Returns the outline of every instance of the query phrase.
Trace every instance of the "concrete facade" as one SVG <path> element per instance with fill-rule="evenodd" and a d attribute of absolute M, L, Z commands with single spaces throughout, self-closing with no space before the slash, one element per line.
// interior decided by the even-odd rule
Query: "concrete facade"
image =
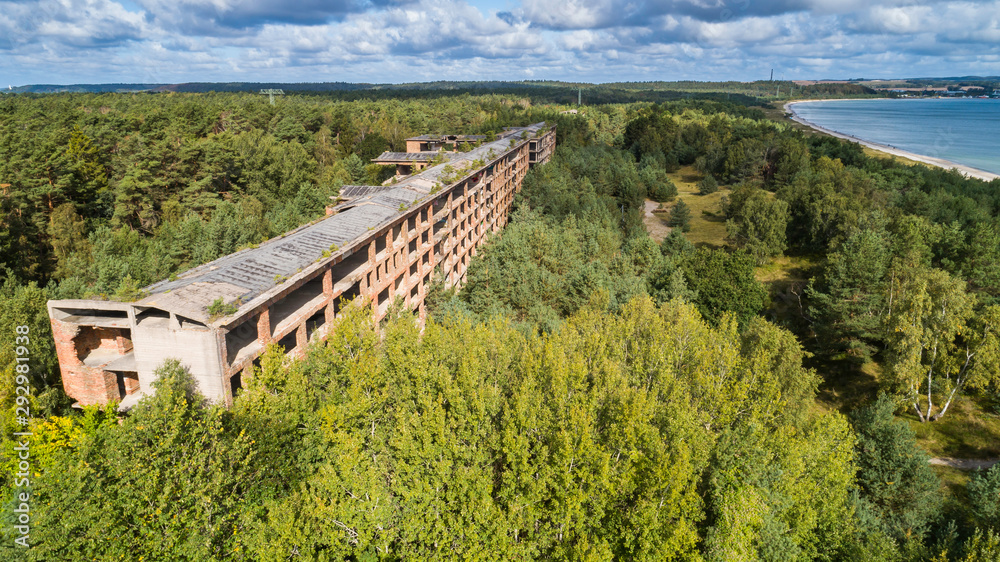
<path fill-rule="evenodd" d="M 507 222 L 511 205 L 529 167 L 549 161 L 555 146 L 555 128 L 541 124 L 508 129 L 500 140 L 452 156 L 451 160 L 386 186 L 350 186 L 353 197 L 331 209 L 333 214 L 259 245 L 221 258 L 145 288 L 146 297 L 130 303 L 87 300 L 49 301 L 48 306 L 65 391 L 82 405 L 120 401 L 124 410 L 152 391 L 156 368 L 169 358 L 177 358 L 191 371 L 205 397 L 230 405 L 246 373 L 271 341 L 280 343 L 290 355 L 301 356 L 309 342 L 324 338 L 346 302 L 371 302 L 374 321 L 383 319 L 396 299 L 425 319 L 424 299 L 434 271 L 440 267 L 448 286 L 461 286 L 470 260 L 490 232 L 498 232 Z M 235 312 L 208 313 L 214 302 L 237 307 Z"/>

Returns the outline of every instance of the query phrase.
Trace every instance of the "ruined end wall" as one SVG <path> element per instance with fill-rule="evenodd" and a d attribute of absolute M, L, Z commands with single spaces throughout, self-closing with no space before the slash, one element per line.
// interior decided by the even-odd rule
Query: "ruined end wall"
<path fill-rule="evenodd" d="M 208 327 L 174 319 L 149 318 L 139 320 L 134 331 L 134 341 L 136 353 L 136 364 L 139 376 L 139 385 L 148 393 L 152 391 L 156 379 L 155 370 L 168 359 L 178 359 L 194 377 L 198 385 L 199 392 L 208 399 L 225 403 L 226 399 L 226 389 L 220 355 L 217 332 Z"/>

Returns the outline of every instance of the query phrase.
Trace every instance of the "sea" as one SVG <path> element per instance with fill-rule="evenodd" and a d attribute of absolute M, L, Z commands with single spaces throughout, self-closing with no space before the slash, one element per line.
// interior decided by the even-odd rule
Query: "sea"
<path fill-rule="evenodd" d="M 860 139 L 893 147 L 913 153 L 943 159 L 1000 175 L 1000 99 L 980 99 L 976 98 L 936 99 L 877 99 L 820 101 L 795 104 L 794 111 L 801 118 L 821 127 Z"/>

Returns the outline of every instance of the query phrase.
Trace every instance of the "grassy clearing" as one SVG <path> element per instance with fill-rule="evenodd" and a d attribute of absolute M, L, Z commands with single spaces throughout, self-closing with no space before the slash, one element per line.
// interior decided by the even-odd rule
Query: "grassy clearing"
<path fill-rule="evenodd" d="M 932 465 L 932 469 L 939 479 L 944 496 L 944 512 L 951 518 L 964 519 L 970 516 L 969 501 L 967 487 L 970 477 L 970 472 L 946 466 Z"/>
<path fill-rule="evenodd" d="M 908 412 L 900 417 L 907 420 L 917 436 L 919 442 L 932 456 L 977 459 L 1000 458 L 1000 418 L 993 404 L 982 396 L 967 396 L 958 399 L 949 409 L 945 416 L 938 421 L 922 423 L 912 414 Z"/>
<path fill-rule="evenodd" d="M 904 165 L 909 166 L 919 165 L 929 167 L 934 167 L 926 163 L 895 155 L 884 152 L 868 147 L 863 147 L 863 151 L 866 156 L 877 158 L 894 160 Z"/>
<path fill-rule="evenodd" d="M 667 205 L 647 199 L 644 205 L 644 212 L 643 221 L 649 234 L 657 243 L 661 243 L 669 234 L 671 230 L 668 223 L 668 212 L 660 208 Z"/>
<path fill-rule="evenodd" d="M 668 175 L 678 189 L 678 199 L 683 200 L 690 208 L 692 217 L 690 225 L 692 229 L 684 235 L 697 247 L 720 248 L 726 245 L 725 240 L 727 236 L 725 221 L 720 211 L 720 200 L 728 193 L 728 189 L 720 186 L 720 190 L 710 195 L 699 195 L 697 183 L 704 177 L 691 166 L 684 166 L 674 173 Z M 667 203 L 663 212 L 668 213 L 672 205 Z"/>
<path fill-rule="evenodd" d="M 817 274 L 817 268 L 821 263 L 822 257 L 814 255 L 804 255 L 800 256 L 779 256 L 771 259 L 756 270 L 756 279 L 762 283 L 771 284 L 807 283 L 809 279 Z"/>
<path fill-rule="evenodd" d="M 829 410 L 836 410 L 847 413 L 860 407 L 877 397 L 880 388 L 879 381 L 880 366 L 873 362 L 863 362 L 842 354 L 833 356 L 817 354 L 807 360 L 807 365 L 818 372 L 822 379 L 817 395 L 817 401 Z"/>
<path fill-rule="evenodd" d="M 920 422 L 910 408 L 896 415 L 898 419 L 907 422 L 916 435 L 918 444 L 934 457 L 949 457 L 961 459 L 990 459 L 1000 457 L 1000 415 L 997 411 L 997 406 L 984 396 L 971 395 L 957 398 L 944 417 L 934 422 Z M 808 366 L 815 369 L 823 379 L 817 395 L 817 401 L 823 410 L 837 410 L 846 413 L 858 408 L 874 399 L 882 387 L 880 383 L 881 369 L 877 363 L 872 361 L 862 363 L 844 355 L 826 356 L 817 355 L 807 360 Z"/>
<path fill-rule="evenodd" d="M 970 472 L 948 466 L 938 465 L 931 465 L 933 469 L 940 479 L 943 486 L 949 494 L 957 499 L 961 498 L 967 500 L 966 486 L 970 478 Z"/>
<path fill-rule="evenodd" d="M 1000 457 L 1000 414 L 989 401 L 981 397 L 961 397 L 949 410 L 945 417 L 936 422 L 920 423 L 912 413 L 905 412 L 897 416 L 910 424 L 917 436 L 918 442 L 931 456 L 979 459 Z M 770 320 L 794 331 L 807 348 L 819 348 L 817 340 L 810 341 L 811 331 L 802 313 L 800 297 L 809 279 L 817 274 L 822 262 L 822 255 L 778 256 L 757 269 L 756 278 L 768 288 L 772 300 L 765 314 Z M 816 399 L 816 410 L 849 412 L 876 398 L 881 387 L 879 383 L 881 369 L 876 362 L 866 362 L 844 355 L 818 355 L 806 359 L 807 366 L 816 370 L 823 378 Z M 691 229 L 685 236 L 698 247 L 719 248 L 727 246 L 725 222 L 720 211 L 720 200 L 729 192 L 726 188 L 707 196 L 698 195 L 697 184 L 703 177 L 689 165 L 669 175 L 678 189 L 678 198 L 684 200 L 692 212 Z M 956 469 L 935 466 L 947 487 L 963 490 L 967 475 Z M 669 203 L 651 213 L 665 219 L 673 204 Z M 876 156 L 887 156 L 872 150 Z"/>
<path fill-rule="evenodd" d="M 810 334 L 811 329 L 805 314 L 805 289 L 810 279 L 816 275 L 821 260 L 818 256 L 805 255 L 801 256 L 779 256 L 771 259 L 756 269 L 756 279 L 764 285 L 769 295 L 769 303 L 763 313 L 771 322 L 783 326 L 797 334 Z"/>
<path fill-rule="evenodd" d="M 800 304 L 802 291 L 809 279 L 814 275 L 821 258 L 817 256 L 781 256 L 770 260 L 757 270 L 757 279 L 765 285 L 771 296 L 771 304 L 764 313 L 773 321 L 789 327 L 798 326 L 804 321 Z M 697 183 L 704 177 L 691 166 L 685 166 L 669 175 L 678 190 L 678 199 L 683 200 L 691 210 L 691 230 L 684 235 L 697 247 L 719 248 L 728 247 L 726 239 L 728 235 L 724 218 L 721 212 L 721 201 L 730 191 L 722 185 L 718 192 L 708 195 L 699 195 Z M 658 242 L 663 238 L 652 218 L 647 216 L 645 220 L 649 232 Z M 668 203 L 651 212 L 655 216 L 666 219 L 673 204 Z"/>

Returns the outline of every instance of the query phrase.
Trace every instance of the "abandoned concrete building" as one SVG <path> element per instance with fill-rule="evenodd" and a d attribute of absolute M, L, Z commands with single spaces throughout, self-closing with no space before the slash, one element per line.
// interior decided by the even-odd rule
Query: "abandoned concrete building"
<path fill-rule="evenodd" d="M 397 297 L 423 319 L 426 315 L 423 300 L 435 269 L 441 269 L 448 287 L 462 284 L 470 260 L 489 232 L 497 232 L 506 224 L 512 202 L 529 167 L 549 161 L 555 146 L 555 128 L 542 123 L 506 130 L 497 139 L 468 151 L 446 154 L 447 161 L 383 186 L 344 186 L 339 203 L 328 210 L 328 216 L 250 248 L 223 257 L 147 287 L 142 299 L 132 302 L 89 300 L 56 300 L 47 302 L 65 392 L 83 405 L 120 401 L 120 409 L 128 409 L 153 389 L 156 368 L 169 358 L 177 358 L 193 373 L 203 396 L 230 406 L 245 372 L 260 356 L 269 342 L 277 342 L 291 355 L 301 356 L 309 342 L 325 337 L 346 302 L 371 302 L 374 320 L 381 320 Z M 218 301 L 232 307 L 214 315 L 208 309 Z"/>
<path fill-rule="evenodd" d="M 407 175 L 425 168 L 431 164 L 437 158 L 443 158 L 447 153 L 464 152 L 486 141 L 487 135 L 421 135 L 405 139 L 406 145 L 406 152 L 395 152 L 387 151 L 372 159 L 373 163 L 384 165 L 396 165 L 396 175 Z M 509 138 L 515 134 L 519 134 L 520 128 L 506 126 L 500 135 L 496 135 L 497 139 Z"/>
<path fill-rule="evenodd" d="M 406 145 L 406 151 L 411 153 L 420 152 L 437 152 L 441 150 L 449 151 L 463 148 L 463 145 L 469 145 L 485 141 L 487 135 L 422 135 L 405 139 Z M 512 130 L 508 128 L 504 132 Z"/>
<path fill-rule="evenodd" d="M 390 152 L 386 151 L 381 154 L 372 160 L 373 163 L 383 165 L 396 165 L 396 175 L 408 175 L 414 172 L 419 171 L 429 166 L 438 155 L 438 152 Z"/>

